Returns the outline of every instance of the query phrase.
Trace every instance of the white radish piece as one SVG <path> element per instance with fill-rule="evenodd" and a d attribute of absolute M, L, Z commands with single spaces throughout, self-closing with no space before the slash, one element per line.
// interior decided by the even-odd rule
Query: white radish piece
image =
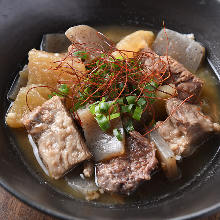
<path fill-rule="evenodd" d="M 65 179 L 70 187 L 74 190 L 81 193 L 87 200 L 93 200 L 99 198 L 100 195 L 99 190 L 99 189 L 95 183 L 94 179 L 90 179 L 83 177 L 83 175 L 78 172 L 74 172 L 76 171 L 69 173 L 65 178 Z"/>
<path fill-rule="evenodd" d="M 176 158 L 173 152 L 170 148 L 166 142 L 155 129 L 150 134 L 150 136 L 152 140 L 155 144 L 157 149 L 158 154 L 161 165 L 162 168 L 166 175 L 168 179 L 173 180 L 177 179 L 179 177 L 179 173 L 178 168 L 176 162 Z"/>
<path fill-rule="evenodd" d="M 204 57 L 205 53 L 205 49 L 200 43 L 195 41 L 194 39 L 194 35 L 192 34 L 183 34 L 167 29 L 162 29 L 158 34 L 152 46 L 152 49 L 159 55 L 166 55 L 167 49 L 168 48 L 168 55 L 175 59 L 182 64 L 190 71 L 194 73 L 196 72 L 202 61 Z M 166 35 L 165 33 L 166 30 Z"/>
<path fill-rule="evenodd" d="M 122 141 L 119 141 L 113 134 L 112 130 L 110 129 L 106 132 L 101 130 L 101 129 L 96 121 L 94 117 L 88 108 L 84 108 L 86 109 L 81 109 L 77 112 L 80 119 L 81 125 L 82 126 L 87 145 L 90 151 L 93 155 L 95 161 L 99 161 L 111 159 L 113 157 L 119 156 L 125 153 L 125 136 L 121 120 L 120 118 L 117 118 L 110 121 L 111 123 L 111 128 L 117 128 L 120 132 L 122 136 Z"/>

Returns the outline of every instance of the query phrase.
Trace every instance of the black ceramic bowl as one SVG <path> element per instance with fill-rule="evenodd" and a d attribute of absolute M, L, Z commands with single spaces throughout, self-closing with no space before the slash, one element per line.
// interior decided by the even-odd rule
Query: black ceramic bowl
<path fill-rule="evenodd" d="M 102 204 L 97 204 L 70 198 L 63 194 L 58 192 L 43 182 L 39 175 L 27 165 L 17 149 L 16 142 L 4 122 L 4 116 L 9 104 L 6 98 L 7 92 L 20 66 L 27 57 L 27 53 L 31 48 L 38 47 L 43 34 L 62 31 L 75 24 L 87 24 L 93 26 L 116 24 L 147 27 L 160 29 L 164 19 L 167 28 L 187 33 L 193 32 L 198 40 L 204 44 L 208 51 L 208 58 L 218 77 L 220 72 L 220 2 L 216 0 L 161 1 L 157 0 L 127 0 L 122 1 L 116 0 L 107 1 L 103 0 L 37 0 L 33 1 L 29 0 L 0 0 L 0 100 L 1 104 L 0 109 L 1 118 L 0 135 L 0 184 L 10 192 L 26 203 L 40 210 L 55 216 L 68 219 L 160 219 L 164 218 L 183 219 L 196 217 L 216 211 L 220 208 L 220 157 L 218 153 L 218 140 L 209 144 L 210 151 L 204 151 L 209 159 L 204 159 L 202 164 L 191 178 L 171 192 L 137 203 L 126 205 L 109 207 Z"/>

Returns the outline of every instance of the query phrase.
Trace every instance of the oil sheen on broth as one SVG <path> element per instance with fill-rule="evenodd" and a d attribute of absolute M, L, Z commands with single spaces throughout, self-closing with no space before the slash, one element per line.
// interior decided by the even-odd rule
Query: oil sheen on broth
<path fill-rule="evenodd" d="M 169 182 L 161 171 L 157 171 L 153 176 L 151 180 L 143 183 L 135 193 L 128 197 L 112 194 L 103 193 L 95 202 L 98 202 L 106 204 L 121 204 L 134 202 L 137 203 L 144 201 L 149 201 L 153 202 L 157 198 L 165 199 L 170 195 L 185 187 L 189 186 L 197 174 L 201 172 L 203 168 L 212 160 L 215 155 L 218 147 L 212 144 L 212 142 L 207 142 L 201 147 L 191 156 L 185 159 L 179 164 L 182 174 L 182 178 L 174 182 Z M 34 156 L 32 147 L 28 139 L 27 133 L 22 129 L 11 129 L 15 137 L 19 147 L 18 151 L 21 151 L 23 159 L 26 163 L 31 168 L 32 172 L 36 172 L 40 177 L 41 184 L 48 184 L 56 190 L 69 196 L 80 199 L 84 199 L 84 196 L 70 187 L 64 178 L 57 180 L 52 179 L 45 174 Z M 219 83 L 214 73 L 206 61 L 203 65 L 197 72 L 196 75 L 203 79 L 205 82 L 202 92 L 201 98 L 203 111 L 212 117 L 215 122 L 220 122 L 220 95 Z M 123 37 L 141 28 L 132 27 L 106 26 L 104 27 L 98 27 L 97 30 L 98 30 L 114 41 L 117 42 Z M 80 169 L 79 167 L 74 169 Z"/>

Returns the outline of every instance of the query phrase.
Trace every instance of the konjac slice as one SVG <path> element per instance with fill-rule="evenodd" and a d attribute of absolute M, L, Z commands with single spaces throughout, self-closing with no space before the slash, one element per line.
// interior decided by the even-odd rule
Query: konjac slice
<path fill-rule="evenodd" d="M 85 25 L 78 25 L 68 29 L 65 33 L 65 34 L 69 40 L 73 43 L 73 46 L 75 46 L 79 49 L 83 51 L 87 51 L 93 57 L 91 58 L 99 57 L 102 53 L 107 52 L 111 49 L 112 44 L 113 43 L 109 40 L 102 34 L 95 29 L 89 26 Z"/>
<path fill-rule="evenodd" d="M 91 112 L 90 112 L 88 108 L 78 110 L 78 114 L 83 130 L 87 145 L 92 153 L 94 157 L 95 161 L 100 161 L 110 159 L 110 158 L 124 154 L 125 150 L 125 136 L 122 125 L 121 119 L 119 118 L 111 120 L 111 127 L 119 129 L 119 130 L 122 135 L 122 141 L 119 141 L 113 134 L 112 130 L 111 130 L 107 132 L 102 131 Z"/>
<path fill-rule="evenodd" d="M 74 83 L 78 83 L 78 79 L 77 76 L 81 76 L 84 71 L 85 73 L 85 67 L 84 65 L 79 59 L 71 57 L 67 57 L 66 58 L 64 54 L 54 53 L 49 53 L 44 51 L 40 51 L 35 49 L 32 49 L 29 53 L 29 57 L 28 70 L 29 68 L 28 84 L 42 84 L 47 85 L 51 87 L 56 87 L 58 83 L 63 83 L 71 85 Z"/>
<path fill-rule="evenodd" d="M 42 41 L 40 47 L 41 50 L 54 53 L 62 53 L 67 52 L 68 46 L 72 43 L 66 38 L 65 34 L 59 33 L 56 33 L 52 34 L 47 34 L 43 35 Z"/>
<path fill-rule="evenodd" d="M 29 85 L 26 87 L 21 88 L 12 106 L 9 110 L 6 117 L 6 123 L 11 127 L 16 128 L 23 127 L 23 123 L 21 121 L 22 117 L 27 113 L 34 109 L 34 108 L 43 104 L 48 98 L 48 96 L 51 92 L 48 88 L 44 87 L 39 87 L 42 85 Z"/>
<path fill-rule="evenodd" d="M 168 52 L 168 55 L 172 57 L 176 60 L 182 64 L 190 71 L 194 73 L 196 72 L 202 61 L 204 57 L 205 53 L 205 49 L 200 43 L 195 41 L 194 39 L 194 35 L 192 34 L 182 34 L 172 30 L 166 29 L 167 30 L 162 29 L 158 34 L 152 46 L 153 50 L 159 55 L 166 55 L 166 52 Z"/>
<path fill-rule="evenodd" d="M 14 101 L 16 98 L 19 91 L 21 87 L 25 87 L 27 84 L 28 78 L 28 74 L 29 72 L 26 64 L 20 72 L 19 70 L 19 75 L 18 75 L 16 80 L 14 81 L 12 86 L 11 87 L 7 97 L 11 100 Z"/>

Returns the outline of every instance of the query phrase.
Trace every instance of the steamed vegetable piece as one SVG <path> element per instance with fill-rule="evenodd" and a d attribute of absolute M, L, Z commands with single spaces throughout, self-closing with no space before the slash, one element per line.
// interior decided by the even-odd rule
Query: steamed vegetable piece
<path fill-rule="evenodd" d="M 138 52 L 139 51 L 144 48 L 147 47 L 151 47 L 155 37 L 154 38 L 154 33 L 151 31 L 147 31 L 139 30 L 127 36 L 117 43 L 116 48 L 120 50 L 123 50 L 134 51 L 132 52 L 127 52 L 123 51 L 123 53 L 122 54 L 116 51 L 112 54 L 116 57 L 124 56 L 130 58 L 132 58 L 133 57 L 133 52 Z"/>
<path fill-rule="evenodd" d="M 14 101 L 16 98 L 21 87 L 25 87 L 27 84 L 28 78 L 28 74 L 29 72 L 26 64 L 20 72 L 19 70 L 19 74 L 18 77 L 14 82 L 10 89 L 9 94 L 8 92 L 8 97 L 9 99 Z"/>
<path fill-rule="evenodd" d="M 65 34 L 70 41 L 79 49 L 83 51 L 87 51 L 92 57 L 93 58 L 100 56 L 102 53 L 107 52 L 111 49 L 112 42 L 111 42 L 102 34 L 98 32 L 93 28 L 86 25 L 79 25 L 69 28 L 65 33 Z"/>
<path fill-rule="evenodd" d="M 6 117 L 6 121 L 9 126 L 15 128 L 24 127 L 23 123 L 21 121 L 22 117 L 31 110 L 32 110 L 38 106 L 41 106 L 48 98 L 48 96 L 51 92 L 48 88 L 44 87 L 38 87 L 42 85 L 37 85 L 31 84 L 33 85 L 29 85 L 26 87 L 21 88 L 12 106 L 9 110 Z M 27 107 L 26 98 L 27 97 L 28 105 Z"/>
<path fill-rule="evenodd" d="M 75 82 L 77 83 L 77 78 L 73 72 L 73 71 L 80 75 L 80 73 L 85 71 L 85 67 L 83 63 L 78 59 L 73 57 L 69 58 L 69 57 L 65 59 L 65 64 L 61 62 L 65 57 L 65 55 L 56 53 L 48 53 L 44 51 L 40 51 L 33 49 L 29 52 L 29 60 L 28 67 L 29 71 L 28 80 L 28 84 L 43 84 L 52 87 L 56 88 L 58 82 L 62 82 L 66 84 L 71 84 Z M 62 66 L 58 68 L 57 68 L 60 64 Z"/>
<path fill-rule="evenodd" d="M 150 136 L 152 140 L 155 144 L 157 149 L 158 154 L 161 165 L 164 172 L 167 177 L 168 178 L 172 180 L 178 178 L 179 174 L 178 169 L 176 162 L 176 158 L 173 152 L 165 141 L 159 134 L 156 130 L 153 130 L 150 134 Z"/>
<path fill-rule="evenodd" d="M 65 179 L 70 187 L 74 190 L 81 193 L 87 200 L 91 200 L 99 198 L 100 195 L 99 190 L 99 189 L 95 183 L 94 179 L 82 177 L 84 176 L 78 172 L 75 169 L 75 171 L 68 174 L 65 178 Z"/>
<path fill-rule="evenodd" d="M 190 71 L 194 73 L 196 72 L 202 61 L 204 57 L 205 53 L 205 49 L 200 43 L 195 41 L 194 39 L 194 35 L 192 34 L 183 34 L 176 32 L 172 30 L 166 29 L 166 35 L 164 29 L 162 29 L 158 34 L 152 46 L 152 49 L 159 55 L 166 55 L 167 47 L 168 49 L 168 55 L 175 59 L 182 64 Z M 168 40 L 167 42 L 167 38 L 168 36 Z M 169 40 L 169 45 L 168 43 Z"/>
<path fill-rule="evenodd" d="M 81 109 L 77 111 L 83 130 L 86 141 L 86 143 L 89 149 L 92 153 L 94 157 L 95 161 L 99 161 L 109 159 L 116 156 L 122 155 L 125 151 L 125 135 L 123 130 L 122 123 L 120 117 L 117 118 L 110 121 L 110 125 L 109 129 L 106 130 L 108 131 L 103 131 L 92 114 L 88 108 L 84 108 L 86 109 Z M 121 142 L 113 133 L 113 132 L 112 128 L 117 129 L 121 137 Z M 106 126 L 105 124 L 102 126 Z M 105 121 L 102 122 L 105 123 Z"/>

